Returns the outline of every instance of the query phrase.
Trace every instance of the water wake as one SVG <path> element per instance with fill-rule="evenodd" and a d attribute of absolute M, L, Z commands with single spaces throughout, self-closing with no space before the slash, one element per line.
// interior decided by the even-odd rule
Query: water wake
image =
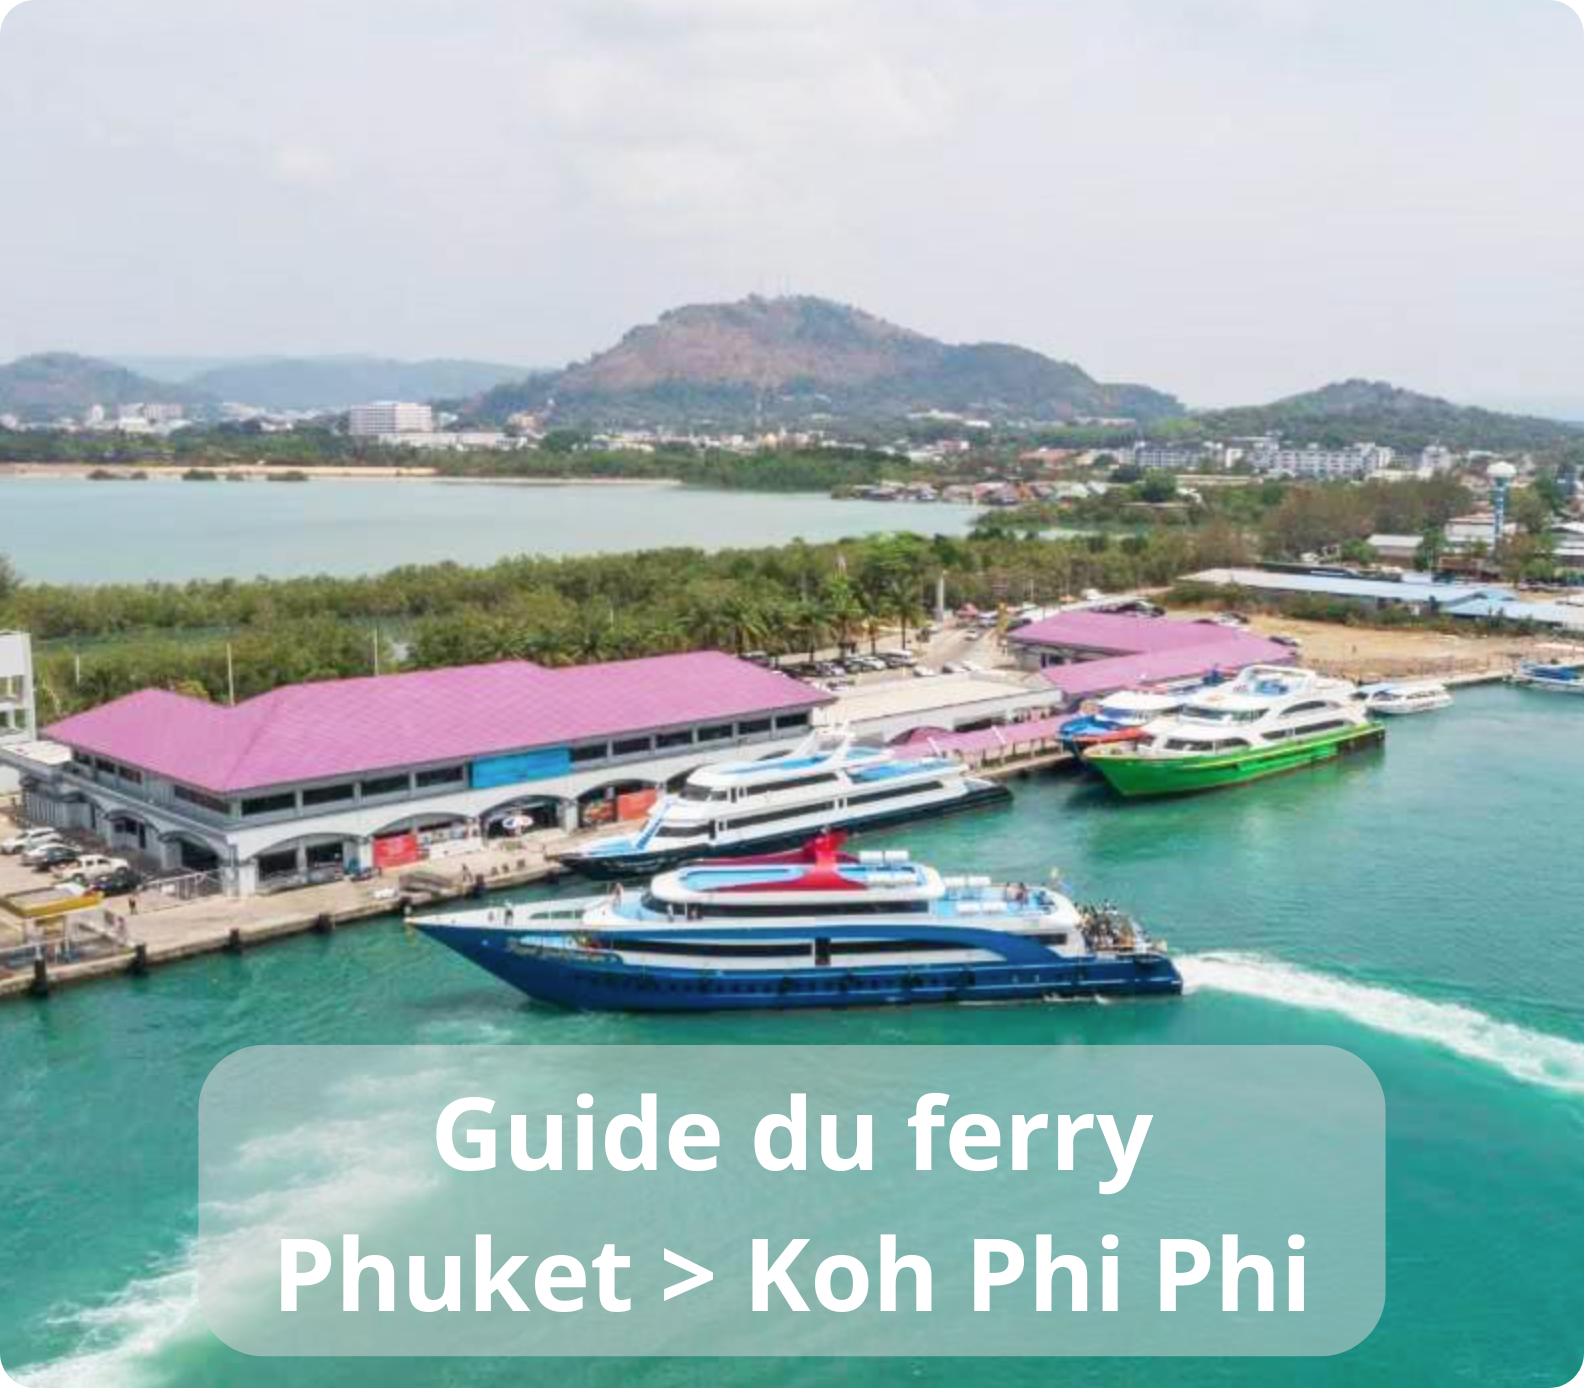
<path fill-rule="evenodd" d="M 1180 958 L 1176 961 L 1188 991 L 1216 991 L 1265 1000 L 1296 1008 L 1335 1014 L 1375 1030 L 1435 1045 L 1466 1058 L 1492 1065 L 1521 1080 L 1565 1092 L 1584 1094 L 1584 1044 L 1499 1020 L 1464 1005 L 1420 998 L 1382 986 L 1353 982 L 1256 955 L 1239 953 L 1214 953 Z"/>

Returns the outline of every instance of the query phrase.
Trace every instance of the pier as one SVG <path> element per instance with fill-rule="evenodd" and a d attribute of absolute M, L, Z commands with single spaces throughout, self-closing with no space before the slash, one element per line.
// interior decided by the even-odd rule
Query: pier
<path fill-rule="evenodd" d="M 45 997 L 55 989 L 119 976 L 142 976 L 159 966 L 212 954 L 238 954 L 269 943 L 400 915 L 407 909 L 464 899 L 474 894 L 553 882 L 565 876 L 554 856 L 595 836 L 549 831 L 358 881 L 350 878 L 275 894 L 241 898 L 217 894 L 171 903 L 149 887 L 127 898 L 92 903 L 51 918 L 28 918 L 6 908 L 4 901 L 48 885 L 49 879 L 12 857 L 0 857 L 0 1000 Z M 985 741 L 960 753 L 979 775 L 998 779 L 1031 774 L 1069 764 L 1073 758 L 1054 738 L 1054 719 L 960 736 Z M 0 839 L 11 834 L 13 821 L 0 810 Z"/>

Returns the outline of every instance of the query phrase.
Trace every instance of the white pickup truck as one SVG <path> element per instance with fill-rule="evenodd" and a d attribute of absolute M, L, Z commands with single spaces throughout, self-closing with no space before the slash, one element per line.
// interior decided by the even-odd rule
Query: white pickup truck
<path fill-rule="evenodd" d="M 127 860 L 94 853 L 87 853 L 78 858 L 76 862 L 63 866 L 58 875 L 81 881 L 85 881 L 128 866 Z"/>

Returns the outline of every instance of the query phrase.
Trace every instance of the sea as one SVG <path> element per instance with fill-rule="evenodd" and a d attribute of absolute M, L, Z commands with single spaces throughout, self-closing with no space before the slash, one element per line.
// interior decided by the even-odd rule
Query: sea
<path fill-rule="evenodd" d="M 560 556 L 683 546 L 713 550 L 746 544 L 775 546 L 800 539 L 815 543 L 905 529 L 947 535 L 965 534 L 979 511 L 968 505 L 839 500 L 824 494 L 771 494 L 639 484 L 531 485 L 474 481 L 319 478 L 306 483 L 143 481 L 93 481 L 84 477 L 30 476 L 0 479 L 0 549 L 26 579 L 37 582 L 100 583 L 372 573 L 403 565 L 450 561 L 478 567 L 517 554 Z"/>
<path fill-rule="evenodd" d="M 553 1382 L 615 1388 L 921 1385 L 1215 1388 L 1268 1384 L 1396 1388 L 1456 1384 L 1550 1388 L 1571 1381 L 1584 1357 L 1584 861 L 1579 845 L 1584 761 L 1584 702 L 1504 687 L 1462 690 L 1451 710 L 1393 723 L 1382 751 L 1234 790 L 1172 802 L 1121 802 L 1079 772 L 1046 773 L 1016 780 L 1014 805 L 865 840 L 865 846 L 904 846 L 942 868 L 1038 882 L 1055 866 L 1082 897 L 1123 903 L 1168 941 L 1189 986 L 1178 1002 L 917 1008 L 785 1015 L 658 1017 L 560 1013 L 536 1005 L 393 920 L 180 965 L 0 1009 L 0 1359 L 26 1388 L 275 1388 L 491 1388 Z M 1321 1044 L 1349 1049 L 1372 1067 L 1387 1096 L 1387 1298 L 1378 1328 L 1358 1347 L 1329 1359 L 1008 1359 L 274 1360 L 241 1356 L 208 1333 L 197 1308 L 196 1107 L 205 1076 L 224 1055 L 256 1043 L 576 1043 L 722 1044 L 800 1044 L 1108 1045 Z"/>

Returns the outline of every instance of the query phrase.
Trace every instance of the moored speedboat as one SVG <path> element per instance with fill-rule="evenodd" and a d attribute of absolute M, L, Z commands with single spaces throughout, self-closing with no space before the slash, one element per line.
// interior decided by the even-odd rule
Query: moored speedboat
<path fill-rule="evenodd" d="M 822 835 L 794 853 L 692 863 L 654 879 L 644 891 L 615 887 L 603 896 L 428 917 L 415 922 L 421 931 L 534 998 L 572 1008 L 656 1011 L 743 1010 L 1177 994 L 1183 985 L 1175 966 L 1138 923 L 1111 907 L 1080 907 L 1050 885 L 994 885 L 985 877 L 946 877 L 898 852 L 844 853 L 839 835 Z"/>
<path fill-rule="evenodd" d="M 1437 681 L 1426 680 L 1370 686 L 1359 691 L 1367 711 L 1378 716 L 1403 716 L 1434 711 L 1449 706 L 1452 702 L 1452 695 L 1445 685 Z"/>
<path fill-rule="evenodd" d="M 1080 755 L 1088 748 L 1105 744 L 1136 741 L 1143 736 L 1145 727 L 1152 722 L 1179 712 L 1199 685 L 1184 688 L 1122 690 L 1107 696 L 1060 726 L 1058 734 L 1064 746 L 1075 755 Z"/>
<path fill-rule="evenodd" d="M 798 845 L 827 828 L 852 831 L 893 826 L 909 821 L 1007 802 L 1012 796 L 1004 784 L 968 775 L 963 764 L 949 757 L 907 754 L 888 747 L 864 745 L 846 731 L 816 732 L 790 751 L 760 760 L 717 763 L 695 771 L 679 791 L 662 797 L 637 832 L 605 838 L 559 857 L 560 864 L 597 881 L 649 876 L 682 862 L 707 857 Z"/>
<path fill-rule="evenodd" d="M 1277 666 L 1254 666 L 1231 683 L 1193 697 L 1177 715 L 1149 725 L 1144 738 L 1134 745 L 1093 747 L 1085 756 L 1117 792 L 1129 797 L 1149 797 L 1224 788 L 1323 761 L 1380 743 L 1385 728 L 1370 721 L 1352 683 L 1324 678 L 1310 671 Z"/>
<path fill-rule="evenodd" d="M 1556 663 L 1524 662 L 1512 677 L 1514 683 L 1526 688 L 1573 694 L 1584 694 L 1584 666 L 1572 664 Z"/>

